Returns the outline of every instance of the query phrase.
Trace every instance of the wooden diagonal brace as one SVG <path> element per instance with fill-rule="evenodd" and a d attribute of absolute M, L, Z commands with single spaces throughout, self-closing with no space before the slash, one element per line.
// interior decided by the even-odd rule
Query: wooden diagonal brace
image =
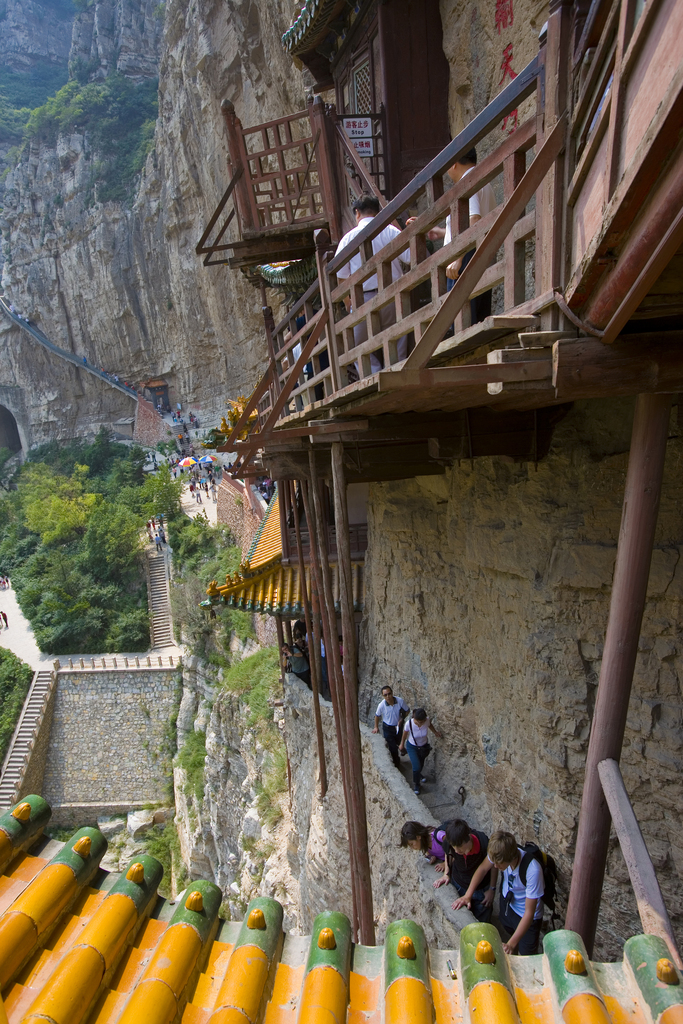
<path fill-rule="evenodd" d="M 538 188 L 564 146 L 567 121 L 566 112 L 559 120 L 542 146 L 524 176 L 450 292 L 425 333 L 399 371 L 395 371 L 398 377 L 408 370 L 417 370 L 425 367 L 453 321 L 465 304 L 488 265 Z"/>
<path fill-rule="evenodd" d="M 303 344 L 301 354 L 284 384 L 280 393 L 276 400 L 262 429 L 262 433 L 266 434 L 271 431 L 287 401 L 290 395 L 294 385 L 318 342 L 323 331 L 327 325 L 329 318 L 327 308 L 320 312 L 318 321 L 311 333 L 307 341 Z"/>

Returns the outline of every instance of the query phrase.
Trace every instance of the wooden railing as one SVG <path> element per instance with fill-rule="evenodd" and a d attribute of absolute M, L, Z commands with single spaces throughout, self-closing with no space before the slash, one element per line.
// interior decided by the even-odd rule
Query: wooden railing
<path fill-rule="evenodd" d="M 544 50 L 393 200 L 337 256 L 325 251 L 325 236 L 318 235 L 319 278 L 272 332 L 273 349 L 272 378 L 269 388 L 258 395 L 258 430 L 265 437 L 282 418 L 304 415 L 342 391 L 361 392 L 372 375 L 371 356 L 378 357 L 385 370 L 398 364 L 404 337 L 419 350 L 431 323 L 447 301 L 447 266 L 460 256 L 502 236 L 474 281 L 468 266 L 469 287 L 465 299 L 502 284 L 501 310 L 530 311 L 552 300 L 552 294 L 538 296 L 540 275 L 535 273 L 532 239 L 536 238 L 539 212 L 534 204 L 535 194 L 562 144 L 563 124 L 556 127 L 551 153 L 547 144 L 534 160 L 543 91 L 536 88 L 544 72 Z M 503 118 L 536 92 L 536 110 L 529 119 L 452 188 L 444 192 L 444 173 L 474 145 L 498 129 Z M 498 187 L 498 206 L 475 224 L 469 224 L 469 198 L 490 182 Z M 379 252 L 373 254 L 373 239 L 399 216 L 426 205 L 426 209 Z M 451 215 L 452 241 L 431 253 L 426 239 L 431 229 Z M 462 334 L 469 326 L 469 308 L 464 298 L 454 318 L 456 342 L 462 348 Z M 337 272 L 358 254 L 362 267 L 346 279 Z M 376 274 L 379 282 L 378 294 L 367 296 L 362 284 Z M 391 263 L 402 260 L 402 276 L 393 281 Z M 357 344 L 357 333 L 365 326 L 368 339 Z M 392 309 L 393 319 L 381 311 Z"/>
<path fill-rule="evenodd" d="M 566 284 L 563 295 L 572 309 L 585 308 L 582 325 L 608 342 L 615 337 L 680 245 L 683 232 L 681 155 L 671 161 L 683 122 L 683 7 L 674 0 L 604 0 L 592 4 L 574 53 L 570 69 L 571 114 L 565 234 Z M 631 252 L 624 251 L 627 238 Z"/>

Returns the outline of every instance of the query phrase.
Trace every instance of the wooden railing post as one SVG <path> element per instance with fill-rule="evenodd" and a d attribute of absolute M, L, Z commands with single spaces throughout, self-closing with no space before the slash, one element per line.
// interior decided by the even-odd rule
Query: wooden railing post
<path fill-rule="evenodd" d="M 537 193 L 536 292 L 541 294 L 561 288 L 564 282 L 565 211 L 564 206 L 566 163 L 566 146 L 558 155 Z M 571 26 L 572 0 L 551 0 L 547 31 L 547 41 L 541 65 L 545 87 L 537 90 L 538 122 L 544 132 L 538 134 L 538 147 L 548 137 L 568 108 L 569 92 L 568 87 L 571 46 Z M 549 330 L 559 327 L 559 313 L 553 305 L 548 314 L 550 321 L 545 325 Z M 565 134 L 570 135 L 568 122 Z"/>
<path fill-rule="evenodd" d="M 225 122 L 228 139 L 228 146 L 233 174 L 241 168 L 242 172 L 235 186 L 235 198 L 242 230 L 251 230 L 255 227 L 252 209 L 252 201 L 248 170 L 248 162 L 245 158 L 244 144 L 242 134 L 242 125 L 232 102 L 226 98 L 221 102 L 221 111 Z"/>
<path fill-rule="evenodd" d="M 598 773 L 598 764 L 607 759 L 620 760 L 647 588 L 660 496 L 669 424 L 671 395 L 640 395 L 636 401 L 608 623 L 588 750 L 571 887 L 565 928 L 580 932 L 590 956 L 593 950 L 609 842 L 610 815 Z"/>
<path fill-rule="evenodd" d="M 312 620 L 306 576 L 301 536 L 299 514 L 296 496 L 296 486 L 294 482 L 290 482 L 290 491 L 292 503 L 301 586 L 302 601 L 309 645 L 309 663 L 312 687 L 314 715 L 320 772 L 321 798 L 325 796 L 327 789 L 327 779 L 322 724 L 319 700 L 320 678 L 318 669 L 319 663 L 315 656 L 311 657 L 311 645 L 314 641 L 312 626 Z"/>
<path fill-rule="evenodd" d="M 266 289 L 264 279 L 260 278 L 260 291 L 262 306 L 262 310 L 268 350 L 272 369 L 272 382 L 275 398 L 277 398 L 281 390 L 279 375 L 277 368 L 276 356 L 274 347 L 273 334 L 275 325 L 271 307 L 267 301 Z"/>
<path fill-rule="evenodd" d="M 360 940 L 363 945 L 375 945 L 372 883 L 369 856 L 365 794 L 362 766 L 362 751 L 359 724 L 356 626 L 354 619 L 353 577 L 351 565 L 346 480 L 343 462 L 343 444 L 334 441 L 331 452 L 333 481 L 336 537 L 340 600 L 344 654 L 344 684 L 346 700 L 346 723 L 350 764 L 350 781 L 353 788 L 352 804 L 356 818 L 356 864 L 358 873 Z"/>
<path fill-rule="evenodd" d="M 327 323 L 328 353 L 332 381 L 333 393 L 341 389 L 341 381 L 334 320 L 334 310 L 330 295 L 330 280 L 326 270 L 330 241 L 328 232 L 320 230 L 313 233 L 316 246 L 316 259 L 322 307 L 328 314 Z"/>
<path fill-rule="evenodd" d="M 311 127 L 311 134 L 314 139 L 318 136 L 317 166 L 325 216 L 329 224 L 331 237 L 336 244 L 343 235 L 340 213 L 340 204 L 338 200 L 339 190 L 337 183 L 333 156 L 335 144 L 334 126 L 321 99 L 318 95 L 308 108 Z"/>

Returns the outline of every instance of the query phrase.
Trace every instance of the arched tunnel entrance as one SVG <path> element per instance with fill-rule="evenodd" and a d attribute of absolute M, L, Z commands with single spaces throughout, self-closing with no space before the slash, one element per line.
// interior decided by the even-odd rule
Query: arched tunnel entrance
<path fill-rule="evenodd" d="M 4 406 L 0 405 L 0 449 L 5 448 L 9 449 L 14 454 L 21 450 L 22 446 L 16 420 L 13 414 Z"/>

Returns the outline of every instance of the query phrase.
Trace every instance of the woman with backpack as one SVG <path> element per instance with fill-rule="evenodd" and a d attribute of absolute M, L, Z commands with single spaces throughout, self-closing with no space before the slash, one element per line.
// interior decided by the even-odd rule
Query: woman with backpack
<path fill-rule="evenodd" d="M 428 733 L 430 729 L 438 738 L 443 738 L 443 734 L 434 727 L 423 708 L 416 708 L 405 724 L 402 739 L 398 749 L 402 756 L 408 753 L 413 771 L 413 781 L 414 791 L 418 796 L 421 791 L 420 785 L 428 780 L 422 776 L 424 763 L 431 750 L 428 740 Z"/>
<path fill-rule="evenodd" d="M 408 847 L 421 852 L 438 871 L 444 871 L 448 843 L 446 839 L 446 833 L 444 828 L 428 826 L 423 825 L 415 821 L 408 821 L 403 826 L 401 832 L 401 847 Z"/>

